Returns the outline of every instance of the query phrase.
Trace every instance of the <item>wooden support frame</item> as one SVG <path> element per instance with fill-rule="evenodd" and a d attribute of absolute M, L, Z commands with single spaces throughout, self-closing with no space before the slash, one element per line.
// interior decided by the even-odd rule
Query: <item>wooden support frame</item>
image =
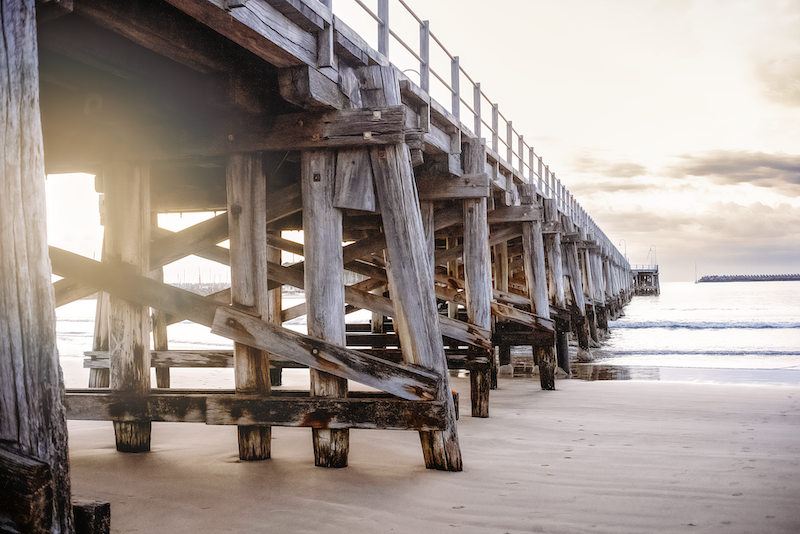
<path fill-rule="evenodd" d="M 475 200 L 469 199 L 463 200 L 464 220 L 464 235 L 463 258 L 465 278 L 466 307 L 469 322 L 485 329 L 491 329 L 491 307 L 492 293 L 488 214 L 488 205 L 486 197 Z M 491 388 L 491 369 L 494 358 L 491 348 L 487 350 L 471 350 L 470 359 L 474 360 L 470 368 L 472 412 L 473 417 L 489 417 L 489 392 Z M 482 168 L 486 158 L 486 147 L 480 139 L 468 139 L 464 144 L 463 152 L 465 173 L 473 173 Z"/>
<path fill-rule="evenodd" d="M 223 390 L 202 391 L 154 390 L 147 396 L 133 398 L 87 390 L 70 390 L 67 394 L 67 417 L 71 420 L 103 420 L 130 421 L 146 418 L 156 421 L 205 423 L 211 425 L 267 426 L 306 427 L 323 430 L 348 428 L 429 431 L 440 430 L 444 427 L 445 407 L 442 401 L 412 401 L 393 398 L 384 394 L 363 393 L 340 398 L 311 397 L 300 392 L 275 392 L 271 396 L 245 395 Z"/>
<path fill-rule="evenodd" d="M 389 286 L 393 296 L 395 327 L 400 337 L 405 360 L 430 368 L 437 372 L 441 380 L 437 398 L 447 405 L 446 428 L 441 431 L 420 433 L 426 467 L 454 471 L 462 470 L 462 461 L 456 426 L 455 410 L 449 390 L 447 369 L 433 287 L 433 270 L 425 248 L 425 238 L 408 147 L 403 143 L 370 150 L 386 239 L 388 258 Z M 401 103 L 398 73 L 393 67 L 368 67 L 358 70 L 363 103 L 370 106 L 396 105 Z"/>
<path fill-rule="evenodd" d="M 114 293 L 122 298 L 161 309 L 211 328 L 212 332 L 253 347 L 275 352 L 290 360 L 374 387 L 408 400 L 432 400 L 438 395 L 440 375 L 436 372 L 406 363 L 398 364 L 384 361 L 361 352 L 335 346 L 321 340 L 299 334 L 263 321 L 245 312 L 233 309 L 211 298 L 201 296 L 139 276 L 127 274 L 122 270 L 50 246 L 50 255 L 54 273 L 63 276 L 71 276 L 84 283 L 95 285 L 98 289 Z"/>
<path fill-rule="evenodd" d="M 136 275 L 146 276 L 150 273 L 149 252 L 150 219 L 149 206 L 149 162 L 140 160 L 136 162 L 115 161 L 108 165 L 104 171 L 108 256 Z M 110 387 L 117 392 L 135 395 L 147 395 L 150 390 L 149 334 L 150 330 L 149 308 L 145 305 L 111 294 L 109 304 Z M 151 421 L 114 422 L 117 450 L 124 452 L 142 452 L 150 450 Z"/>
<path fill-rule="evenodd" d="M 550 308 L 548 296 L 547 277 L 545 266 L 545 252 L 540 220 L 523 222 L 523 261 L 528 292 L 532 307 L 536 314 L 545 318 L 550 319 Z M 534 355 L 539 369 L 541 387 L 545 390 L 555 390 L 555 378 L 556 358 L 554 340 L 550 340 L 549 346 L 533 346 Z M 520 187 L 520 198 L 524 206 L 535 206 L 537 197 L 535 186 L 530 183 Z"/>
<path fill-rule="evenodd" d="M 312 336 L 340 346 L 345 345 L 345 302 L 343 277 L 342 242 L 342 215 L 340 210 L 334 207 L 336 158 L 333 151 L 304 151 L 301 155 L 301 180 L 303 195 L 304 263 L 304 285 L 306 297 L 308 333 Z M 349 449 L 349 433 L 347 429 L 314 429 L 313 434 L 315 465 L 325 467 L 343 467 L 347 465 Z M 311 395 L 317 397 L 346 397 L 348 389 L 347 380 L 311 369 Z"/>
<path fill-rule="evenodd" d="M 262 168 L 261 153 L 243 153 L 229 156 L 227 164 L 226 175 L 228 210 L 225 215 L 228 221 L 230 246 L 231 286 L 231 304 L 233 308 L 267 318 L 269 314 L 267 281 L 264 276 L 267 266 L 266 181 Z M 234 377 L 236 389 L 239 393 L 269 395 L 271 390 L 269 371 L 269 352 L 234 339 Z M 268 459 L 271 455 L 271 431 L 270 426 L 238 426 L 239 459 L 251 461 Z"/>

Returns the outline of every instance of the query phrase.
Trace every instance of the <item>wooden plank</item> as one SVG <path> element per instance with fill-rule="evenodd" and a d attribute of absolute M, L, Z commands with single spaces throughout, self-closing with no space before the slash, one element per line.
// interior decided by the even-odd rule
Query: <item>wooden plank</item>
<path fill-rule="evenodd" d="M 157 141 L 152 147 L 143 147 L 151 159 L 163 157 L 216 156 L 235 152 L 278 151 L 321 148 L 335 148 L 384 145 L 402 142 L 405 136 L 406 106 L 391 106 L 366 109 L 290 114 L 264 118 L 257 125 L 233 122 L 220 125 L 211 136 L 201 136 L 168 142 L 169 149 L 166 153 Z"/>
<path fill-rule="evenodd" d="M 425 402 L 384 399 L 313 398 L 305 399 L 294 399 L 280 398 L 276 399 L 248 398 L 240 396 L 217 396 L 208 398 L 207 415 L 207 424 L 268 424 L 296 427 L 308 427 L 321 430 L 345 430 L 350 428 L 371 429 L 432 431 L 444 428 L 445 403 L 440 401 Z"/>
<path fill-rule="evenodd" d="M 393 297 L 393 315 L 395 327 L 401 339 L 405 361 L 430 368 L 437 372 L 441 381 L 437 399 L 446 402 L 446 422 L 444 431 L 420 433 L 426 467 L 460 472 L 462 465 L 452 397 L 449 392 L 447 364 L 443 348 L 433 287 L 433 269 L 425 249 L 425 238 L 408 147 L 402 143 L 370 150 L 387 245 L 389 282 Z M 367 106 L 397 105 L 401 103 L 398 73 L 393 67 L 371 67 L 359 70 L 362 99 Z"/>
<path fill-rule="evenodd" d="M 67 392 L 67 418 L 73 420 L 95 420 L 132 421 L 148 418 L 154 421 L 175 422 L 202 422 L 213 425 L 309 427 L 319 429 L 345 429 L 349 428 L 403 430 L 437 430 L 443 427 L 445 407 L 442 401 L 411 401 L 375 396 L 348 398 L 328 398 L 301 396 L 278 395 L 262 396 L 224 393 L 158 392 L 142 397 L 126 397 L 113 394 L 90 392 Z"/>
<path fill-rule="evenodd" d="M 332 204 L 337 208 L 359 210 L 371 212 L 376 212 L 373 174 L 369 154 L 365 149 L 342 149 L 338 151 L 336 162 L 335 181 L 335 192 Z"/>
<path fill-rule="evenodd" d="M 309 34 L 290 20 L 271 5 L 261 2 L 242 2 L 240 7 L 228 10 L 226 0 L 168 0 L 169 3 L 268 62 L 278 67 L 286 67 L 303 63 L 315 65 L 317 61 L 316 41 L 313 35 Z"/>
<path fill-rule="evenodd" d="M 232 310 L 219 307 L 212 326 L 212 333 L 230 338 L 235 338 L 248 345 L 271 350 L 289 359 L 340 377 L 353 380 L 409 400 L 433 400 L 438 390 L 439 374 L 420 367 L 407 364 L 393 364 L 385 362 L 364 353 L 344 348 L 265 323 L 245 314 L 237 314 Z"/>
<path fill-rule="evenodd" d="M 325 29 L 325 22 L 331 23 L 332 19 L 331 9 L 318 1 L 310 2 L 302 0 L 267 0 L 267 2 L 300 27 L 309 32 L 314 32 Z"/>
<path fill-rule="evenodd" d="M 287 359 L 360 382 L 409 400 L 430 400 L 435 398 L 438 387 L 438 374 L 410 364 L 390 364 L 357 351 L 333 346 L 328 343 L 263 322 L 243 312 L 231 309 L 209 298 L 201 296 L 139 276 L 131 275 L 95 261 L 50 246 L 50 256 L 54 272 L 62 276 L 71 276 L 82 282 L 94 284 L 100 290 L 116 293 L 120 297 L 164 310 L 171 314 L 183 316 L 189 320 L 210 327 L 224 337 L 279 354 Z"/>
<path fill-rule="evenodd" d="M 154 270 L 201 250 L 208 248 L 228 239 L 228 213 L 223 213 L 210 219 L 203 221 L 176 233 L 164 233 L 165 236 L 153 242 L 150 246 L 150 268 Z"/>
<path fill-rule="evenodd" d="M 269 312 L 267 281 L 264 275 L 267 267 L 266 184 L 263 174 L 261 153 L 248 153 L 230 155 L 227 164 L 227 188 L 228 210 L 226 216 L 230 230 L 231 302 L 233 307 L 265 318 Z M 269 395 L 271 388 L 269 372 L 269 353 L 235 340 L 234 345 L 234 380 L 237 393 Z M 268 459 L 271 455 L 271 430 L 269 426 L 238 426 L 239 459 L 248 461 Z"/>
<path fill-rule="evenodd" d="M 81 284 L 69 279 L 62 279 L 53 283 L 53 287 L 55 294 L 56 308 L 90 296 L 97 292 L 95 289 L 85 285 Z"/>
<path fill-rule="evenodd" d="M 471 324 L 437 315 L 442 334 L 476 346 L 489 346 L 490 333 L 488 329 L 484 329 Z M 345 301 L 350 304 L 359 308 L 366 309 L 388 316 L 394 316 L 395 312 L 393 301 L 387 298 L 364 291 L 351 286 L 345 286 Z M 270 262 L 268 268 L 269 278 L 278 282 L 303 289 L 303 272 L 293 268 L 284 267 Z M 374 267 L 368 271 L 357 268 L 351 264 L 350 269 L 359 272 L 369 272 L 375 274 Z"/>
<path fill-rule="evenodd" d="M 431 176 L 420 177 L 416 181 L 420 200 L 425 201 L 476 198 L 488 198 L 490 194 L 488 175 L 481 173 L 476 174 L 463 174 L 459 177 Z"/>
<path fill-rule="evenodd" d="M 309 335 L 339 346 L 345 346 L 345 307 L 342 250 L 342 215 L 340 210 L 334 207 L 336 162 L 334 151 L 303 151 L 301 155 L 301 181 L 303 193 L 303 218 L 305 262 L 304 269 L 304 282 L 307 310 L 307 325 Z M 346 429 L 334 430 L 319 428 L 312 431 L 315 459 L 315 465 L 326 467 L 346 467 L 349 450 L 349 434 Z M 326 397 L 346 397 L 348 388 L 347 380 L 316 370 L 311 370 L 311 396 Z"/>
<path fill-rule="evenodd" d="M 494 224 L 506 222 L 522 222 L 539 221 L 542 219 L 541 208 L 535 205 L 522 205 L 518 206 L 501 206 L 489 211 L 488 218 L 490 224 Z"/>

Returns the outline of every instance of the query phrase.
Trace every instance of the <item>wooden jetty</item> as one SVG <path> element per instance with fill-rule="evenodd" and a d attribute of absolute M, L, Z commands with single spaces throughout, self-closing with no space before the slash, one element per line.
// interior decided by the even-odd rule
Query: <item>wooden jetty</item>
<path fill-rule="evenodd" d="M 658 265 L 633 265 L 631 269 L 633 280 L 633 294 L 637 296 L 652 295 L 660 295 L 660 285 Z"/>
<path fill-rule="evenodd" d="M 448 368 L 469 370 L 472 416 L 488 417 L 497 364 L 509 363 L 511 345 L 532 346 L 544 389 L 554 389 L 556 366 L 569 371 L 568 336 L 574 336 L 584 352 L 598 342 L 633 294 L 631 267 L 545 163 L 419 18 L 420 46 L 409 46 L 390 31 L 388 0 L 378 0 L 376 51 L 332 12 L 329 0 L 130 0 L 37 0 L 35 22 L 30 0 L 11 1 L 22 16 L 27 48 L 8 41 L 26 68 L 21 82 L 6 79 L 5 91 L 24 82 L 26 105 L 18 138 L 39 142 L 21 145 L 21 158 L 37 158 L 38 167 L 23 167 L 23 177 L 36 183 L 38 213 L 3 218 L 2 250 L 27 235 L 38 244 L 36 295 L 19 295 L 20 307 L 35 301 L 50 322 L 28 321 L 18 339 L 35 339 L 37 326 L 52 336 L 53 309 L 100 290 L 95 339 L 86 359 L 91 371 L 89 388 L 65 393 L 67 418 L 113 421 L 118 451 L 148 451 L 152 421 L 200 422 L 238 426 L 239 458 L 259 461 L 270 457 L 270 428 L 276 425 L 312 427 L 316 465 L 334 467 L 347 466 L 348 428 L 419 430 L 426 467 L 454 471 L 462 470 L 453 396 L 448 385 Z M 43 234 L 41 199 L 44 173 L 86 172 L 96 175 L 96 189 L 103 193 L 105 238 L 102 262 L 50 247 L 52 272 L 62 277 L 50 290 L 40 284 L 49 274 Z M 164 284 L 161 267 L 191 254 L 231 266 L 231 288 L 205 297 Z M 196 322 L 233 341 L 233 351 L 171 351 L 167 342 L 167 326 L 183 319 Z M 235 383 L 230 391 L 182 391 L 169 389 L 170 367 L 234 367 Z M 176 234 L 158 227 L 156 214 L 191 211 L 224 212 Z M 281 367 L 309 367 L 311 387 L 303 392 L 278 391 Z M 418 78 L 410 79 L 389 61 L 391 38 L 419 60 Z M 55 384 L 52 370 L 9 384 L 3 371 L 3 414 L 10 410 L 5 393 L 30 384 Z M 51 466 L 65 450 L 62 420 L 39 425 L 54 444 Z M 353 308 L 373 311 L 372 323 L 348 332 L 344 315 Z M 299 307 L 281 310 L 282 286 L 304 289 L 306 301 Z M 452 60 L 449 74 L 435 72 L 428 58 L 436 45 Z M 303 336 L 282 327 L 281 322 L 306 314 L 309 334 Z M 432 83 L 440 83 L 452 96 L 446 107 L 431 97 Z M 281 266 L 280 251 L 303 255 L 304 262 Z M 2 200 L 4 206 L 29 206 L 25 192 Z M 303 246 L 281 237 L 285 230 L 304 230 Z M 379 393 L 348 392 L 349 380 L 374 387 Z M 364 281 L 345 286 L 343 270 L 362 274 Z M 69 503 L 68 485 L 54 489 L 56 503 Z M 55 365 L 54 338 L 48 338 L 47 355 Z M 3 273 L 28 270 L 4 261 Z M 150 387 L 150 367 L 156 367 L 157 388 Z M 56 405 L 61 397 L 43 390 Z M 67 478 L 63 469 L 48 476 Z"/>

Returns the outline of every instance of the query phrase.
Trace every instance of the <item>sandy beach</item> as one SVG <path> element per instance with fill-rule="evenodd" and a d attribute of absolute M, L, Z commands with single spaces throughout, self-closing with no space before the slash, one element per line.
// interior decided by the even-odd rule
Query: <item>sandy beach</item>
<path fill-rule="evenodd" d="M 692 384 L 663 382 L 559 380 L 555 392 L 542 391 L 534 378 L 501 378 L 499 390 L 492 392 L 490 419 L 469 417 L 468 377 L 450 378 L 462 397 L 459 431 L 465 469 L 461 474 L 425 470 L 416 432 L 352 430 L 349 468 L 334 470 L 314 467 L 310 429 L 274 428 L 273 459 L 253 464 L 238 461 L 235 428 L 175 423 L 154 423 L 151 453 L 125 454 L 115 452 L 112 426 L 107 422 L 69 421 L 73 494 L 112 502 L 112 532 L 186 533 L 211 532 L 341 533 L 440 532 L 653 533 L 657 532 L 800 533 L 800 387 Z"/>

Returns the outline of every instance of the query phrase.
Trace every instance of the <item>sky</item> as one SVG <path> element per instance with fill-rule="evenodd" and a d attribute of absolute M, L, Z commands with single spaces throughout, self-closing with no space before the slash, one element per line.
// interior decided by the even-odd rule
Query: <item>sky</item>
<path fill-rule="evenodd" d="M 694 280 L 695 262 L 698 274 L 773 274 L 800 273 L 800 0 L 405 0 L 448 50 L 517 129 L 632 264 L 647 264 L 657 259 L 663 281 Z M 394 0 L 389 4 L 392 24 L 404 14 Z M 411 44 L 417 40 L 414 28 L 400 38 Z M 449 77 L 449 65 L 433 63 L 433 68 Z M 390 56 L 401 46 L 390 43 Z M 335 0 L 334 9 L 348 0 Z"/>
<path fill-rule="evenodd" d="M 696 274 L 800 274 L 800 0 L 404 0 L 422 19 L 430 21 L 431 32 L 459 59 L 461 65 L 544 160 L 631 264 L 659 263 L 662 281 L 692 281 Z M 56 223 L 51 226 L 51 242 L 91 257 L 98 236 L 69 232 L 67 225 Z M 376 47 L 374 23 L 355 13 L 353 0 L 334 0 L 334 11 Z M 395 0 L 389 1 L 392 27 L 409 45 L 418 42 L 418 27 Z M 96 197 L 89 197 L 85 208 L 71 211 L 71 220 L 97 218 Z M 390 43 L 390 58 L 404 69 L 417 67 L 394 41 Z M 47 194 L 62 197 L 79 186 L 50 178 Z M 449 79 L 449 63 L 443 53 L 432 50 L 432 67 Z M 176 266 L 166 280 L 173 281 L 189 268 L 188 278 L 204 275 L 202 266 Z M 74 177 L 78 185 L 92 182 L 89 177 Z M 443 103 L 442 88 L 431 92 Z M 462 80 L 462 92 L 472 93 Z M 364 0 L 375 9 L 376 0 Z M 462 121 L 472 124 L 462 111 Z"/>

